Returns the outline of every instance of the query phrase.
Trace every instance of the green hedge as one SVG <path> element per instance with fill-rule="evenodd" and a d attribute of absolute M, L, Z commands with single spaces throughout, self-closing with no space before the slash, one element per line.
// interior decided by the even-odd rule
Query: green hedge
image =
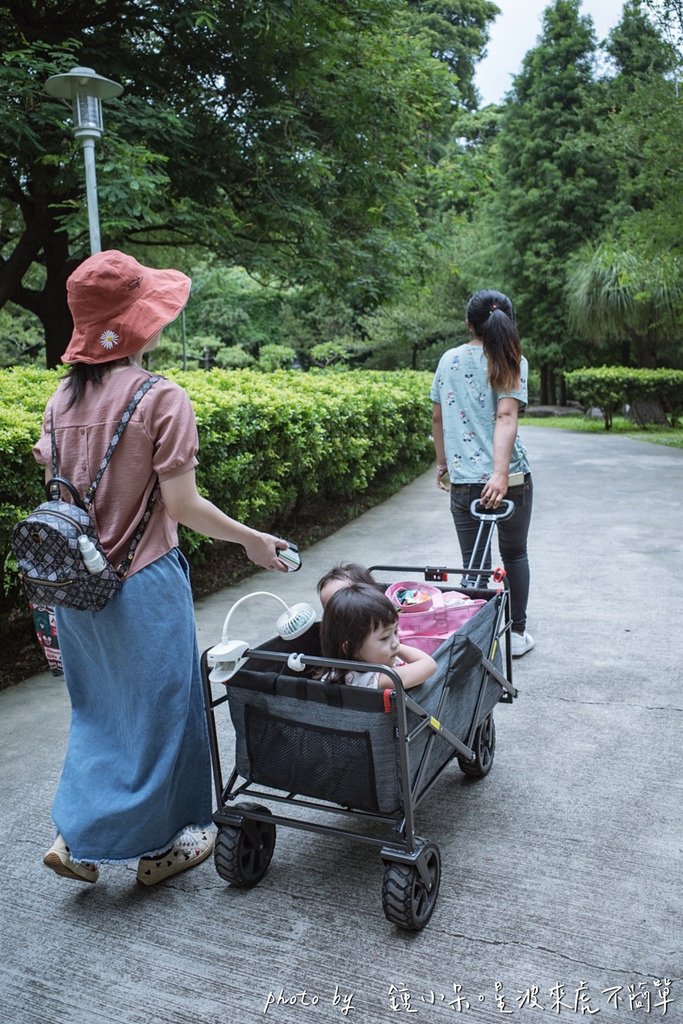
<path fill-rule="evenodd" d="M 428 466 L 434 454 L 430 439 L 429 373 L 398 371 L 311 372 L 277 371 L 268 375 L 250 370 L 171 371 L 166 375 L 186 388 L 196 412 L 200 441 L 198 480 L 200 491 L 233 517 L 265 530 L 277 523 L 295 523 L 298 509 L 314 507 L 317 500 L 346 502 L 366 492 L 379 479 L 392 479 L 399 487 Z M 42 499 L 42 473 L 32 457 L 32 447 L 39 433 L 44 406 L 63 374 L 59 371 L 13 369 L 0 371 L 0 495 L 0 549 L 3 567 L 2 610 L 21 606 L 23 597 L 10 551 L 10 537 L 13 524 Z M 212 541 L 184 530 L 182 545 L 190 557 L 201 557 Z"/>
<path fill-rule="evenodd" d="M 571 396 L 585 408 L 598 407 L 602 411 L 606 430 L 611 427 L 614 414 L 627 404 L 633 405 L 639 402 L 654 402 L 660 405 L 672 427 L 676 427 L 683 410 L 683 370 L 663 368 L 659 369 L 638 369 L 615 366 L 605 366 L 594 368 L 582 368 L 564 374 Z"/>

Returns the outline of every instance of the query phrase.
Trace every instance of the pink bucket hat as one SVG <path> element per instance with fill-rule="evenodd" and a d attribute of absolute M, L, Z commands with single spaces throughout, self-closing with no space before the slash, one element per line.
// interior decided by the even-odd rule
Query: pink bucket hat
<path fill-rule="evenodd" d="M 132 257 L 117 250 L 107 250 L 93 255 L 80 264 L 67 280 L 67 299 L 74 323 L 74 330 L 68 346 L 61 358 L 64 363 L 103 363 L 129 356 L 139 351 L 161 330 L 176 318 L 188 301 L 191 279 L 177 270 L 158 270 L 145 267 Z"/>

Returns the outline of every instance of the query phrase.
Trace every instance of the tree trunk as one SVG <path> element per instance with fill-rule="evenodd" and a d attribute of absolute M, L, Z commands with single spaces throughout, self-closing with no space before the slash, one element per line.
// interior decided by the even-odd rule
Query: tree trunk
<path fill-rule="evenodd" d="M 644 427 L 648 424 L 665 424 L 667 421 L 666 415 L 660 403 L 654 399 L 647 400 L 643 399 L 634 401 L 630 407 L 627 418 Z"/>
<path fill-rule="evenodd" d="M 73 328 L 73 322 L 67 302 L 66 281 L 78 262 L 69 258 L 68 238 L 64 233 L 50 232 L 47 237 L 44 248 L 46 272 L 46 279 L 41 298 L 39 315 L 45 331 L 46 357 L 46 367 L 52 368 L 60 365 L 62 356 L 68 344 Z"/>
<path fill-rule="evenodd" d="M 564 374 L 560 374 L 557 381 L 558 391 L 558 405 L 565 407 L 567 404 L 567 392 Z"/>
<path fill-rule="evenodd" d="M 543 364 L 540 369 L 540 403 L 542 406 L 546 406 L 550 404 L 548 396 L 548 388 L 547 365 Z"/>
<path fill-rule="evenodd" d="M 649 339 L 644 339 L 642 344 L 637 347 L 637 364 L 639 368 L 650 369 L 656 368 L 657 364 L 657 358 L 655 344 Z"/>
<path fill-rule="evenodd" d="M 635 356 L 636 364 L 637 368 L 657 368 L 656 338 L 648 332 L 642 334 L 631 329 L 626 328 L 628 334 L 632 342 Z"/>
<path fill-rule="evenodd" d="M 543 364 L 541 368 L 541 386 L 540 405 L 556 405 L 556 384 L 554 368 L 549 364 Z"/>
<path fill-rule="evenodd" d="M 66 280 L 79 261 L 69 258 L 69 238 L 59 228 L 57 218 L 60 212 L 57 206 L 46 208 L 43 204 L 26 219 L 24 232 L 11 257 L 3 266 L 0 278 L 0 307 L 9 300 L 32 313 L 42 322 L 45 336 L 45 361 L 48 368 L 57 367 L 69 341 L 73 327 L 66 296 Z M 31 264 L 40 262 L 41 250 L 45 271 L 45 282 L 41 291 L 26 286 L 21 282 Z"/>
<path fill-rule="evenodd" d="M 54 286 L 50 288 L 46 285 L 44 293 L 50 307 L 50 312 L 43 320 L 41 316 L 45 333 L 45 359 L 47 368 L 53 368 L 61 365 L 61 357 L 67 347 L 73 328 L 73 323 L 66 299 L 66 291 L 64 282 L 61 282 L 61 288 Z M 50 295 L 54 296 L 50 303 Z"/>

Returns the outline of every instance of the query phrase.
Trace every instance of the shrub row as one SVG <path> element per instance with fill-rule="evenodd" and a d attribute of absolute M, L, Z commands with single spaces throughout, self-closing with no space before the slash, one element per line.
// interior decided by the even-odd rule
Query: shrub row
<path fill-rule="evenodd" d="M 615 366 L 605 366 L 594 368 L 582 368 L 564 374 L 571 395 L 587 410 L 595 406 L 602 411 L 606 430 L 611 427 L 614 414 L 626 405 L 636 406 L 640 403 L 657 403 L 665 413 L 670 426 L 675 427 L 683 411 L 683 370 L 669 369 L 638 369 Z"/>
<path fill-rule="evenodd" d="M 398 488 L 428 466 L 434 454 L 430 440 L 429 388 L 432 374 L 409 371 L 356 371 L 351 373 L 279 371 L 267 375 L 247 370 L 216 370 L 206 371 L 170 371 L 166 374 L 186 388 L 196 412 L 200 441 L 198 483 L 201 492 L 232 516 L 261 529 L 271 529 L 275 523 L 295 523 L 298 510 L 314 508 L 316 501 L 343 503 L 366 492 L 378 480 L 392 480 Z M 13 524 L 43 498 L 42 475 L 32 456 L 32 447 L 39 433 L 44 405 L 59 382 L 61 371 L 15 369 L 0 371 L 0 516 L 0 552 L 3 568 L 3 610 L 23 604 L 23 597 L 10 552 L 10 537 Z M 190 557 L 201 557 L 212 541 L 184 530 L 182 545 Z"/>

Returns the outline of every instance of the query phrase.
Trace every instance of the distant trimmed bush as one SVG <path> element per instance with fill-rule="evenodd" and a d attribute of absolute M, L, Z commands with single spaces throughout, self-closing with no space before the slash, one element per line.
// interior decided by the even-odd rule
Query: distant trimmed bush
<path fill-rule="evenodd" d="M 640 403 L 656 403 L 660 405 L 670 426 L 676 427 L 683 412 L 683 370 L 663 368 L 657 369 L 641 369 L 616 366 L 577 369 L 564 374 L 571 395 L 586 410 L 596 406 L 603 414 L 606 430 L 611 428 L 614 414 L 626 405 L 634 406 Z"/>

